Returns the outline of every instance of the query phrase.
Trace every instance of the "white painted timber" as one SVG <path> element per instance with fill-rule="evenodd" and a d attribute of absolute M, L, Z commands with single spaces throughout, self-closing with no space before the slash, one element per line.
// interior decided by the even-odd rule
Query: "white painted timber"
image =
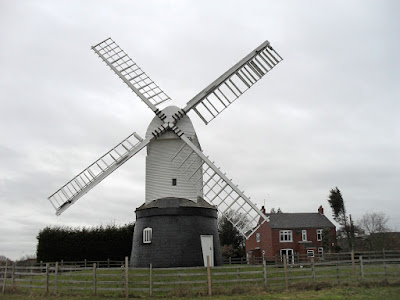
<path fill-rule="evenodd" d="M 105 40 L 92 47 L 95 52 L 140 98 L 144 102 L 155 112 L 157 112 L 156 106 L 166 101 L 170 100 L 170 97 L 162 91 L 132 59 L 110 38 Z"/>
<path fill-rule="evenodd" d="M 193 109 L 203 121 L 206 125 L 237 99 L 263 77 L 276 65 L 283 59 L 271 46 L 269 42 L 266 41 L 241 60 L 213 82 L 188 102 L 186 106 L 183 110 L 186 113 Z"/>
<path fill-rule="evenodd" d="M 99 183 L 133 156 L 149 144 L 154 137 L 149 137 L 144 140 L 135 133 L 133 133 L 97 160 L 54 193 L 48 199 L 56 210 L 56 215 L 59 215 Z"/>
<path fill-rule="evenodd" d="M 185 198 L 197 202 L 197 198 L 202 196 L 202 179 L 194 183 L 184 174 L 178 170 L 171 160 L 176 154 L 185 144 L 173 131 L 167 131 L 159 137 L 151 141 L 147 147 L 146 168 L 146 175 L 145 202 L 147 204 L 156 199 L 168 197 Z M 180 130 L 184 132 L 198 148 L 201 148 L 192 123 L 188 116 L 184 116 L 176 122 Z M 154 132 L 163 122 L 158 117 L 154 117 L 147 130 L 146 134 L 146 138 L 152 138 Z M 162 111 L 168 118 L 180 108 L 169 106 Z M 201 168 L 202 163 L 200 158 L 196 156 L 195 160 L 191 162 L 190 169 L 196 169 Z M 176 186 L 172 184 L 173 179 L 176 179 Z"/>
<path fill-rule="evenodd" d="M 214 267 L 214 255 L 213 236 L 211 235 L 202 235 L 200 236 L 201 242 L 202 252 L 203 256 L 204 266 L 207 267 L 207 255 L 209 258 L 209 265 L 210 267 Z"/>
<path fill-rule="evenodd" d="M 202 160 L 202 175 L 201 179 L 203 183 L 203 198 L 218 208 L 219 213 L 225 216 L 244 237 L 249 238 L 258 228 L 262 224 L 269 221 L 268 217 L 258 209 L 256 205 L 225 175 L 220 169 L 216 167 L 212 161 L 205 156 L 202 152 L 185 134 L 177 133 L 178 129 L 174 127 L 174 131 L 186 144 L 175 157 L 183 157 L 182 152 L 189 153 L 191 148 L 193 155 L 196 155 Z M 179 170 L 187 176 L 195 183 L 199 172 L 195 173 L 194 176 L 187 173 L 184 166 L 178 162 L 175 164 Z"/>

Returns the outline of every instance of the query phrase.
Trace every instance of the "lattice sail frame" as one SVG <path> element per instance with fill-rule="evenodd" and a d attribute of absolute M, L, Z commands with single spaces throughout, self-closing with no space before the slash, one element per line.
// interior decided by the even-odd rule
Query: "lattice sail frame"
<path fill-rule="evenodd" d="M 262 78 L 280 62 L 284 59 L 271 47 L 269 42 L 266 41 L 258 47 L 244 58 L 227 71 L 187 103 L 187 106 L 183 109 L 186 113 L 193 109 L 206 125 L 211 121 Z"/>
<path fill-rule="evenodd" d="M 171 100 L 169 96 L 163 91 L 159 87 L 154 81 L 149 78 L 149 77 L 111 38 L 109 38 L 92 47 L 92 48 L 107 65 L 131 88 L 153 111 L 155 111 L 155 107 L 166 101 Z"/>
<path fill-rule="evenodd" d="M 66 209 L 130 158 L 149 144 L 152 139 L 156 138 L 170 128 L 187 143 L 171 160 L 183 174 L 190 172 L 190 179 L 196 183 L 199 179 L 204 178 L 203 184 L 204 198 L 215 205 L 223 215 L 227 217 L 239 231 L 243 235 L 247 238 L 263 223 L 270 220 L 230 181 L 179 129 L 174 124 L 188 112 L 193 109 L 206 124 L 212 120 L 273 68 L 277 64 L 283 59 L 277 54 L 267 40 L 227 71 L 187 103 L 186 107 L 182 109 L 153 133 L 153 137 L 143 140 L 134 133 L 111 150 L 79 174 L 48 198 L 59 215 Z M 167 118 L 156 106 L 170 99 L 112 39 L 109 38 L 91 48 L 156 114 L 162 121 Z M 134 145 L 128 141 L 133 136 L 140 140 Z M 193 170 L 194 165 L 200 166 Z M 200 160 L 200 164 L 194 162 Z M 189 153 L 186 149 L 191 149 Z"/>
<path fill-rule="evenodd" d="M 175 127 L 175 132 L 185 143 L 171 159 L 172 164 L 195 185 L 201 180 L 203 180 L 202 190 L 204 199 L 208 201 L 217 207 L 219 212 L 228 219 L 239 232 L 247 239 L 257 230 L 260 225 L 269 220 L 251 201 L 243 192 L 214 165 L 191 141 L 190 138 L 187 137 Z M 200 166 L 198 163 L 199 159 L 201 162 Z"/>
<path fill-rule="evenodd" d="M 48 199 L 56 210 L 56 215 L 59 215 L 86 193 L 109 175 L 115 170 L 147 145 L 151 139 L 144 140 L 134 132 L 113 148 L 81 172 L 66 184 L 49 197 Z"/>

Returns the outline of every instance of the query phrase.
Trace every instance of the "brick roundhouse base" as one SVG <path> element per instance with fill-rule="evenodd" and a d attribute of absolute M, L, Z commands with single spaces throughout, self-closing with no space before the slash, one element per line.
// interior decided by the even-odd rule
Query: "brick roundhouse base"
<path fill-rule="evenodd" d="M 213 235 L 214 259 L 214 266 L 222 265 L 222 257 L 217 226 L 217 209 L 199 197 L 198 203 L 186 199 L 174 198 L 163 198 L 151 202 L 136 209 L 136 220 L 134 232 L 130 265 L 133 267 L 149 267 L 150 263 L 154 267 L 183 267 L 204 266 L 203 254 L 201 244 L 201 235 Z M 143 230 L 146 228 L 152 228 L 152 234 L 151 243 L 143 243 Z"/>

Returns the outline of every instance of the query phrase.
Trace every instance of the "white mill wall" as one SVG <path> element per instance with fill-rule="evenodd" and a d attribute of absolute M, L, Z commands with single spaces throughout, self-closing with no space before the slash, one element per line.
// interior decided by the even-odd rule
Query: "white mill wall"
<path fill-rule="evenodd" d="M 202 178 L 195 184 L 189 180 L 188 176 L 184 176 L 171 161 L 172 158 L 183 145 L 184 143 L 177 135 L 172 132 L 166 132 L 159 138 L 154 140 L 147 146 L 146 169 L 146 193 L 145 200 L 146 204 L 157 199 L 167 197 L 172 197 L 185 198 L 197 202 L 197 196 L 202 197 L 202 186 L 203 182 Z M 191 138 L 194 144 L 200 149 L 201 148 L 196 135 L 192 124 L 189 118 L 186 116 L 176 124 L 187 136 Z M 157 116 L 150 124 L 146 134 L 146 137 L 161 124 L 161 120 Z M 197 157 L 194 163 L 190 165 L 190 170 L 197 170 L 201 163 L 201 159 Z M 173 177 L 177 179 L 177 185 L 173 187 L 172 182 Z"/>

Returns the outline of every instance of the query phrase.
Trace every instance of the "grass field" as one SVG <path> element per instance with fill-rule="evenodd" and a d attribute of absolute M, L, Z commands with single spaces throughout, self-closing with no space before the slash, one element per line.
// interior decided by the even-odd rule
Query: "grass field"
<path fill-rule="evenodd" d="M 212 269 L 211 276 L 213 299 L 396 299 L 400 299 L 400 266 L 397 261 L 391 264 L 379 262 L 375 264 L 364 264 L 362 276 L 360 265 L 356 265 L 354 271 L 350 263 L 315 265 L 315 268 L 310 265 L 292 266 L 286 271 L 283 267 L 275 266 L 268 266 L 263 270 L 263 265 L 242 265 L 217 267 Z M 118 268 L 104 269 L 81 268 L 76 270 L 71 268 L 61 269 L 59 273 L 50 272 L 49 268 L 24 270 L 24 268 L 14 270 L 14 278 L 9 272 L 6 287 L 5 295 L 0 294 L 0 299 L 98 299 L 102 298 L 123 299 L 125 291 L 129 292 L 129 298 L 148 298 L 152 291 L 153 298 L 200 299 L 208 296 L 207 272 L 206 268 L 149 269 L 130 269 Z M 48 296 L 44 293 L 48 287 Z M 284 292 L 286 285 L 289 292 Z M 129 276 L 125 277 L 127 271 Z"/>
<path fill-rule="evenodd" d="M 238 295 L 215 295 L 210 298 L 220 300 L 236 299 L 239 300 L 252 299 L 256 300 L 267 299 L 347 299 L 388 299 L 392 300 L 396 299 L 400 299 L 400 284 L 395 285 L 377 286 L 361 285 L 323 288 L 318 290 L 318 285 L 312 290 L 293 290 L 277 292 L 251 291 L 246 291 L 242 294 Z M 89 300 L 94 299 L 99 299 L 99 297 L 91 296 L 74 296 L 70 295 L 64 296 L 60 295 L 54 296 L 47 296 L 39 294 L 16 294 L 10 293 L 4 295 L 0 293 L 0 299 L 19 299 L 23 300 L 30 299 L 85 299 Z M 198 296 L 194 297 L 172 297 L 172 299 L 198 299 L 209 298 L 208 296 Z M 111 299 L 124 299 L 126 298 L 115 296 Z M 152 299 L 163 299 L 156 297 Z"/>

